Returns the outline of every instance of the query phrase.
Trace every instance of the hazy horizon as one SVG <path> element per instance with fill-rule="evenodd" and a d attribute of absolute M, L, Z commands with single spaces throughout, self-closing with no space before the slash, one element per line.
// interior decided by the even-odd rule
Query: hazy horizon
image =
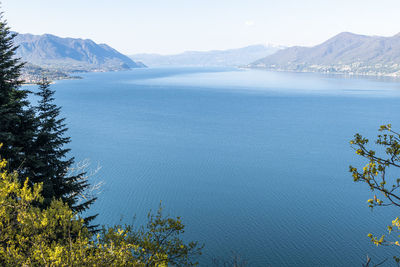
<path fill-rule="evenodd" d="M 294 0 L 270 1 L 255 0 L 249 1 L 222 0 L 217 2 L 206 0 L 201 2 L 172 0 L 167 3 L 159 0 L 137 1 L 116 0 L 112 2 L 88 0 L 84 2 L 76 0 L 61 2 L 46 0 L 29 1 L 25 0 L 2 0 L 1 8 L 12 30 L 22 33 L 42 34 L 47 33 L 63 37 L 90 39 L 98 43 L 106 43 L 121 52 L 128 55 L 142 53 L 175 54 L 187 51 L 202 51 L 231 49 L 260 44 L 270 44 L 286 46 L 312 46 L 320 43 L 341 32 L 345 31 L 365 35 L 392 36 L 400 32 L 400 18 L 395 10 L 400 10 L 400 1 L 386 0 L 378 2 L 370 0 L 365 1 L 355 0 L 350 3 L 346 1 L 327 1 L 307 0 L 300 3 Z"/>

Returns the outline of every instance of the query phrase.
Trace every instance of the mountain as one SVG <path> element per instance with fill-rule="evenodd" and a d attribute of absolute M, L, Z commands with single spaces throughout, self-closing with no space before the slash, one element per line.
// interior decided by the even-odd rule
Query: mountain
<path fill-rule="evenodd" d="M 225 66 L 239 66 L 246 65 L 255 60 L 274 53 L 280 49 L 281 47 L 269 45 L 268 46 L 262 45 L 252 45 L 244 48 L 225 50 L 216 50 L 203 52 L 195 51 L 188 51 L 180 54 L 170 55 L 148 54 L 138 54 L 130 56 L 133 60 L 137 60 L 142 62 L 148 66 Z"/>
<path fill-rule="evenodd" d="M 132 68 L 145 67 L 142 63 L 133 61 L 128 57 L 120 53 L 116 50 L 105 44 L 97 44 L 91 40 L 87 39 L 63 38 L 48 34 L 41 35 L 23 34 L 18 34 L 14 40 L 14 44 L 19 46 L 16 52 L 16 56 L 22 58 L 22 60 L 38 66 L 50 69 L 55 69 L 69 72 L 78 71 L 106 71 L 123 70 Z"/>
<path fill-rule="evenodd" d="M 260 59 L 248 65 L 248 67 L 263 68 L 274 70 L 289 71 L 319 72 L 342 73 L 366 75 L 380 75 L 395 76 L 400 75 L 400 34 L 391 37 L 369 36 L 343 32 L 324 42 L 314 47 L 301 47 L 297 46 L 281 50 L 272 55 Z"/>

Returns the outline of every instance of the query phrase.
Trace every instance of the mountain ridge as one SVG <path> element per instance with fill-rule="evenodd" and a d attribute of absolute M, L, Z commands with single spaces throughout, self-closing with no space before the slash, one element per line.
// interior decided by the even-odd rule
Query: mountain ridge
<path fill-rule="evenodd" d="M 14 45 L 19 46 L 16 52 L 16 56 L 27 62 L 44 68 L 61 70 L 69 72 L 82 71 L 113 71 L 144 67 L 146 66 L 140 62 L 136 62 L 106 44 L 96 44 L 92 39 L 72 38 L 65 38 L 50 34 L 37 35 L 29 34 L 18 34 L 14 39 Z"/>
<path fill-rule="evenodd" d="M 272 70 L 289 71 L 316 72 L 345 73 L 350 74 L 371 75 L 400 76 L 400 33 L 390 37 L 370 36 L 347 32 L 343 32 L 336 35 L 322 43 L 312 47 L 303 47 L 299 46 L 291 47 L 281 50 L 272 55 L 259 59 L 248 65 L 248 67 L 259 68 L 264 68 Z"/>

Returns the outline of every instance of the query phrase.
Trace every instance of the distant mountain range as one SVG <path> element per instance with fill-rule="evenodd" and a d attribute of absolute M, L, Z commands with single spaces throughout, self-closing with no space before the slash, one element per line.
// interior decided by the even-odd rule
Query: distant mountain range
<path fill-rule="evenodd" d="M 297 46 L 281 50 L 272 55 L 267 56 L 248 65 L 248 67 L 257 68 L 264 68 L 272 70 L 285 71 L 316 72 L 337 73 L 363 75 L 375 75 L 396 76 L 400 76 L 400 34 L 390 37 L 368 36 L 355 34 L 347 32 L 344 32 L 339 34 L 319 45 L 312 47 L 301 47 Z"/>
<path fill-rule="evenodd" d="M 134 60 L 140 61 L 151 67 L 164 66 L 241 66 L 246 65 L 258 59 L 272 54 L 283 48 L 283 47 L 268 45 L 269 46 L 261 45 L 253 45 L 242 48 L 225 50 L 215 50 L 202 52 L 198 51 L 189 51 L 179 54 L 171 55 L 149 54 L 138 54 L 129 56 Z"/>
<path fill-rule="evenodd" d="M 48 34 L 41 35 L 23 34 L 18 34 L 14 40 L 15 45 L 19 46 L 16 52 L 16 56 L 22 58 L 22 60 L 46 69 L 69 72 L 84 71 L 111 71 L 124 70 L 133 68 L 146 67 L 142 63 L 134 61 L 128 57 L 120 53 L 116 50 L 105 44 L 97 44 L 89 39 L 63 38 Z"/>
<path fill-rule="evenodd" d="M 369 36 L 343 32 L 324 42 L 314 47 L 302 47 L 298 46 L 286 48 L 277 46 L 254 45 L 242 48 L 226 50 L 216 50 L 203 52 L 197 51 L 190 51 L 174 55 L 144 54 L 137 54 L 129 57 L 122 54 L 105 44 L 98 44 L 88 39 L 63 38 L 48 34 L 43 35 L 19 34 L 15 39 L 15 44 L 20 46 L 16 52 L 16 56 L 29 63 L 22 74 L 29 80 L 36 80 L 44 73 L 54 79 L 72 78 L 67 73 L 83 71 L 116 71 L 149 66 L 153 67 L 160 66 L 245 66 L 251 68 L 261 68 L 279 71 L 315 72 L 350 74 L 355 75 L 367 75 L 400 76 L 400 34 L 391 37 Z"/>

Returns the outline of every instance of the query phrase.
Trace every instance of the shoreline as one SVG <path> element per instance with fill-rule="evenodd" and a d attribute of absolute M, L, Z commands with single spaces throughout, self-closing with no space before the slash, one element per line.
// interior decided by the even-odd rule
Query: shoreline
<path fill-rule="evenodd" d="M 50 84 L 53 84 L 58 81 L 65 80 L 79 80 L 84 78 L 80 76 L 69 76 L 64 78 L 49 79 L 48 77 L 48 79 L 50 82 Z M 32 80 L 25 82 L 24 80 L 22 84 L 23 85 L 36 85 L 41 82 L 39 81 L 41 80 Z"/>
<path fill-rule="evenodd" d="M 354 77 L 367 78 L 365 77 L 378 78 L 390 78 L 394 80 L 399 80 L 400 82 L 400 74 L 398 75 L 393 75 L 392 73 L 388 74 L 376 74 L 370 73 L 372 74 L 364 73 L 353 73 L 337 72 L 315 71 L 300 71 L 284 69 L 274 69 L 259 67 L 252 67 L 242 66 L 237 68 L 240 68 L 238 69 L 257 70 L 261 70 L 275 72 L 299 73 L 317 74 L 321 74 L 327 76 L 331 75 L 334 76 Z"/>

